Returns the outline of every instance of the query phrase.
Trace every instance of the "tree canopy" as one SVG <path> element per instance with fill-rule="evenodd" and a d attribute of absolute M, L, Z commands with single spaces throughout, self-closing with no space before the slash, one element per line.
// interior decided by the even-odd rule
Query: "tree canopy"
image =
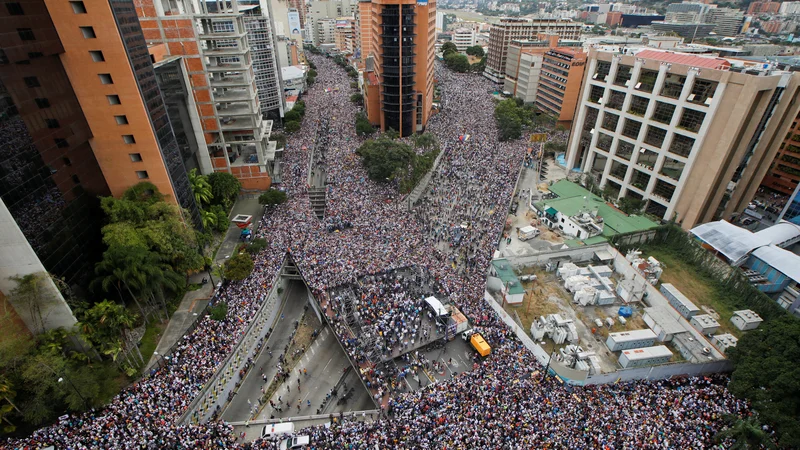
<path fill-rule="evenodd" d="M 254 268 L 254 264 L 252 258 L 248 253 L 244 252 L 245 253 L 238 253 L 230 258 L 225 264 L 223 270 L 223 275 L 225 279 L 237 281 L 241 281 L 248 277 Z"/>
<path fill-rule="evenodd" d="M 356 132 L 359 136 L 367 136 L 374 133 L 375 129 L 369 121 L 365 114 L 360 111 L 356 116 L 355 126 Z"/>
<path fill-rule="evenodd" d="M 428 133 L 415 137 L 415 146 L 429 150 L 422 154 L 417 154 L 408 144 L 392 139 L 387 135 L 383 135 L 375 140 L 368 140 L 357 150 L 357 154 L 362 157 L 362 162 L 372 180 L 383 183 L 392 181 L 396 182 L 400 192 L 409 193 L 419 181 L 433 166 L 435 160 L 439 153 L 438 142 L 434 136 Z"/>
<path fill-rule="evenodd" d="M 213 200 L 213 204 L 222 205 L 225 210 L 229 209 L 238 195 L 241 189 L 241 184 L 237 178 L 231 174 L 226 172 L 214 172 L 206 176 L 212 190 Z"/>
<path fill-rule="evenodd" d="M 471 66 L 467 57 L 466 56 L 456 52 L 450 52 L 445 54 L 444 61 L 447 67 L 452 70 L 456 72 L 464 73 L 470 71 Z"/>
<path fill-rule="evenodd" d="M 458 51 L 456 45 L 452 42 L 447 42 L 442 45 L 441 50 L 442 53 L 445 58 L 448 54 L 453 53 L 453 52 L 458 53 Z"/>
<path fill-rule="evenodd" d="M 735 366 L 728 389 L 735 395 L 749 400 L 764 422 L 771 424 L 779 435 L 779 445 L 788 448 L 800 448 L 800 364 L 800 321 L 784 313 L 784 316 L 765 321 L 758 329 L 749 331 L 742 336 L 735 347 L 728 350 L 727 355 Z"/>
<path fill-rule="evenodd" d="M 498 127 L 501 141 L 511 140 L 520 138 L 522 133 L 522 128 L 529 123 L 528 114 L 525 109 L 519 106 L 515 100 L 511 99 L 507 99 L 498 103 L 495 109 L 495 117 Z"/>
<path fill-rule="evenodd" d="M 474 46 L 468 47 L 465 51 L 467 55 L 469 55 L 477 57 L 482 57 L 486 54 L 485 53 L 483 49 L 480 45 L 476 45 Z"/>
<path fill-rule="evenodd" d="M 263 193 L 259 197 L 259 203 L 268 206 L 272 206 L 284 203 L 287 199 L 286 193 L 277 189 L 270 189 Z"/>

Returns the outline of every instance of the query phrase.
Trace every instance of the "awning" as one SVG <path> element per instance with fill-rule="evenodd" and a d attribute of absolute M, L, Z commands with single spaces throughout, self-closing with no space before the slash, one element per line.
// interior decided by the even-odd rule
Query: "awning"
<path fill-rule="evenodd" d="M 434 313 L 438 316 L 443 316 L 448 315 L 448 311 L 446 309 L 443 305 L 436 297 L 430 296 L 425 299 L 426 303 L 431 307 Z"/>
<path fill-rule="evenodd" d="M 554 216 L 557 215 L 558 211 L 551 207 L 548 207 L 545 211 L 546 214 Z"/>

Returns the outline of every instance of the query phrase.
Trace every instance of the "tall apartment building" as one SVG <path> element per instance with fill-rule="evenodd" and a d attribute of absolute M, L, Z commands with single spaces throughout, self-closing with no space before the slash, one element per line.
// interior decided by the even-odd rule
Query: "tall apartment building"
<path fill-rule="evenodd" d="M 503 73 L 506 66 L 506 60 L 510 43 L 514 40 L 531 40 L 540 34 L 554 34 L 565 40 L 575 40 L 579 39 L 583 24 L 561 19 L 537 19 L 503 18 L 498 24 L 493 24 L 490 28 L 486 67 L 484 75 L 496 82 L 500 82 L 503 78 Z"/>
<path fill-rule="evenodd" d="M 794 193 L 800 183 L 800 117 L 795 117 L 790 128 L 780 144 L 774 160 L 771 164 L 768 172 L 762 181 L 762 185 L 775 191 L 790 195 Z"/>
<path fill-rule="evenodd" d="M 730 218 L 732 214 L 743 211 L 755 193 L 777 151 L 777 143 L 783 139 L 798 113 L 800 102 L 793 101 L 798 94 L 798 77 L 789 72 L 766 69 L 759 63 L 743 69 L 741 65 L 734 67 L 725 59 L 647 50 L 621 55 L 591 50 L 579 107 L 571 134 L 566 157 L 568 169 L 576 168 L 593 176 L 600 186 L 609 187 L 617 197 L 641 200 L 646 213 L 668 220 L 674 217 L 687 229 L 707 221 Z"/>
<path fill-rule="evenodd" d="M 735 36 L 740 33 L 744 19 L 744 14 L 740 9 L 724 8 L 712 8 L 706 13 L 705 22 L 715 25 L 714 32 L 719 36 L 728 37 Z"/>
<path fill-rule="evenodd" d="M 307 28 L 309 28 L 307 35 L 314 46 L 320 46 L 326 44 L 335 44 L 336 19 L 342 17 L 354 15 L 354 7 L 349 0 L 322 0 L 320 1 L 313 1 L 308 7 L 308 11 L 306 17 Z"/>
<path fill-rule="evenodd" d="M 475 31 L 470 29 L 464 28 L 459 28 L 453 32 L 452 41 L 456 47 L 459 52 L 464 52 L 467 48 L 476 45 L 476 35 Z"/>
<path fill-rule="evenodd" d="M 131 1 L 103 2 L 23 0 L 6 4 L 0 13 L 0 298 L 17 286 L 9 277 L 42 274 L 42 316 L 45 320 L 37 321 L 25 306 L 13 305 L 28 328 L 33 332 L 75 324 L 75 316 L 46 272 L 65 280 L 67 284 L 86 287 L 104 248 L 99 234 L 103 219 L 97 196 L 119 195 L 142 180 L 152 182 L 170 201 L 190 211 L 186 221 L 200 220 L 176 138 L 156 80 L 156 75 Z"/>
<path fill-rule="evenodd" d="M 138 0 L 140 4 L 136 10 L 147 40 L 154 44 L 164 44 L 167 56 L 177 56 L 183 59 L 187 69 L 203 133 L 203 144 L 208 150 L 200 156 L 202 173 L 214 171 L 231 173 L 239 179 L 245 189 L 264 190 L 270 186 L 276 157 L 275 142 L 268 140 L 272 129 L 272 121 L 264 119 L 260 102 L 258 85 L 259 79 L 255 71 L 256 64 L 265 69 L 261 83 L 269 81 L 273 86 L 265 91 L 267 97 L 275 99 L 275 81 L 280 86 L 275 70 L 274 53 L 265 48 L 273 38 L 258 33 L 269 31 L 261 21 L 264 11 L 247 18 L 245 11 L 255 11 L 256 5 L 225 4 L 211 2 L 191 3 Z M 260 45 L 253 47 L 248 36 L 247 23 L 258 30 L 254 37 Z M 269 65 L 259 58 L 268 56 L 274 59 Z"/>
<path fill-rule="evenodd" d="M 355 46 L 354 38 L 356 24 L 354 17 L 339 17 L 336 21 L 336 26 L 334 39 L 337 50 L 344 53 L 351 54 L 354 52 Z"/>
<path fill-rule="evenodd" d="M 362 57 L 367 59 L 365 66 L 368 70 L 364 77 L 365 104 L 369 120 L 384 130 L 393 129 L 405 137 L 424 129 L 432 108 L 436 4 L 435 0 L 363 0 L 359 5 L 361 25 L 360 40 L 362 47 Z"/>

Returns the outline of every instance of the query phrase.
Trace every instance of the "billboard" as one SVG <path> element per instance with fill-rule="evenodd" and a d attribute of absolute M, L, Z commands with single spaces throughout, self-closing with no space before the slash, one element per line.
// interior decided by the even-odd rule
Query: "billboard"
<path fill-rule="evenodd" d="M 538 133 L 534 134 L 531 134 L 530 138 L 530 142 L 532 143 L 539 142 L 546 142 L 547 138 L 547 134 L 545 133 Z"/>
<path fill-rule="evenodd" d="M 428 4 L 428 0 L 417 0 L 417 5 L 420 6 L 427 6 Z"/>
<path fill-rule="evenodd" d="M 297 34 L 301 34 L 300 16 L 298 11 L 294 10 L 288 12 L 288 18 L 290 34 L 292 35 Z"/>

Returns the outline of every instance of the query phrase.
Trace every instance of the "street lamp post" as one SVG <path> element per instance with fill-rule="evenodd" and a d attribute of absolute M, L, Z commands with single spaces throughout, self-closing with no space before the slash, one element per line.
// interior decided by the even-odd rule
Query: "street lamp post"
<path fill-rule="evenodd" d="M 72 388 L 82 401 L 84 403 L 84 407 L 88 410 L 89 409 L 89 405 L 85 397 L 81 393 L 70 379 L 65 377 L 59 376 L 57 372 L 51 367 L 47 365 L 40 361 L 39 360 L 39 364 L 50 370 L 54 375 L 58 377 L 57 381 L 60 383 L 66 380 Z"/>

